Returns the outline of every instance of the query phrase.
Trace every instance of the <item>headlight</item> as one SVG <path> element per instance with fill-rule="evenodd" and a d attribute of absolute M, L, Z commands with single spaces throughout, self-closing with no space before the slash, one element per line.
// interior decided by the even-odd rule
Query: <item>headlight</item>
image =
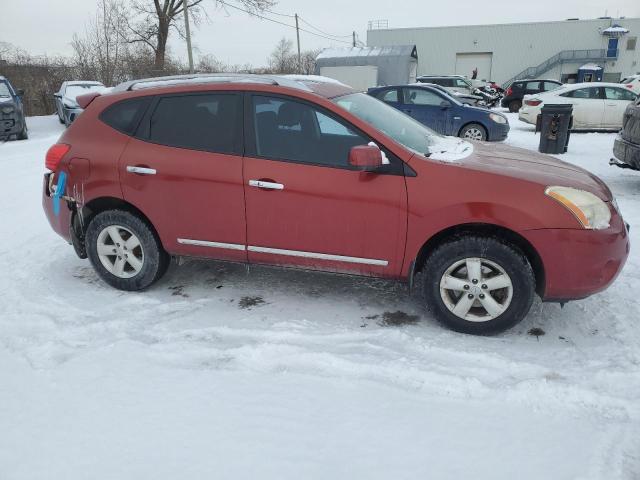
<path fill-rule="evenodd" d="M 573 188 L 560 186 L 550 186 L 545 190 L 545 194 L 557 201 L 570 211 L 574 215 L 584 228 L 597 230 L 608 228 L 611 217 L 610 210 L 606 203 L 595 195 L 589 192 Z"/>
<path fill-rule="evenodd" d="M 4 106 L 6 107 L 2 107 L 2 112 L 6 114 L 9 114 L 13 112 L 14 111 L 14 107 L 12 106 Z"/>
<path fill-rule="evenodd" d="M 490 113 L 489 118 L 490 116 L 490 119 L 497 123 L 502 124 L 508 123 L 506 117 L 494 113 Z"/>

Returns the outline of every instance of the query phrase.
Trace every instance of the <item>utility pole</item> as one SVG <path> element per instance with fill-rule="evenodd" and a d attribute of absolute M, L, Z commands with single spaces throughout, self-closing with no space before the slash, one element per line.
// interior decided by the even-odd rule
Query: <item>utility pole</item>
<path fill-rule="evenodd" d="M 296 27 L 297 43 L 297 47 L 298 67 L 298 72 L 301 73 L 301 59 L 300 40 L 299 29 L 298 20 L 298 16 L 296 12 L 295 14 L 295 23 Z"/>
<path fill-rule="evenodd" d="M 354 30 L 352 36 L 353 39 L 352 44 L 353 42 L 353 47 L 356 47 L 356 33 Z"/>
<path fill-rule="evenodd" d="M 187 47 L 188 52 L 189 68 L 189 73 L 194 73 L 193 59 L 191 41 L 190 29 L 188 11 L 188 0 L 183 0 L 183 7 L 185 24 L 185 28 Z"/>

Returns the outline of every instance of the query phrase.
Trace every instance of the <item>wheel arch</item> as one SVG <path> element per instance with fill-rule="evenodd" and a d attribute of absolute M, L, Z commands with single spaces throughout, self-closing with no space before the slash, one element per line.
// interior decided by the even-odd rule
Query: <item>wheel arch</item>
<path fill-rule="evenodd" d="M 414 262 L 415 266 L 411 275 L 420 272 L 431 252 L 439 245 L 454 238 L 469 235 L 476 235 L 493 237 L 501 240 L 505 240 L 519 249 L 525 256 L 528 260 L 533 270 L 536 283 L 536 293 L 542 297 L 546 286 L 544 265 L 540 256 L 531 243 L 521 235 L 516 232 L 505 227 L 493 224 L 481 223 L 469 223 L 449 227 L 437 232 L 426 241 L 419 250 Z M 412 281 L 412 277 L 408 280 Z"/>
<path fill-rule="evenodd" d="M 82 206 L 81 212 L 82 222 L 82 237 L 84 237 L 87 227 L 94 216 L 101 212 L 114 209 L 127 211 L 139 217 L 147 223 L 158 239 L 161 239 L 155 227 L 146 214 L 134 205 L 120 198 L 105 196 L 107 197 L 99 197 L 91 200 Z"/>

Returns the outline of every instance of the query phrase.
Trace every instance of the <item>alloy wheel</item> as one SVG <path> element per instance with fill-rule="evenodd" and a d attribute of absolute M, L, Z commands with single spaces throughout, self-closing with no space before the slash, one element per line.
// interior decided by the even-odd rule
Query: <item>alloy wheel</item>
<path fill-rule="evenodd" d="M 142 269 L 144 264 L 144 252 L 140 241 L 136 235 L 128 229 L 119 225 L 111 225 L 104 228 L 97 237 L 97 253 L 100 261 L 106 270 L 110 273 L 119 278 L 131 278 L 138 274 Z"/>
<path fill-rule="evenodd" d="M 440 280 L 440 295 L 447 309 L 455 315 L 464 320 L 474 322 L 484 322 L 492 320 L 498 317 L 507 310 L 513 297 L 513 285 L 511 279 L 504 269 L 496 263 L 483 258 L 473 257 L 457 261 L 447 268 Z"/>

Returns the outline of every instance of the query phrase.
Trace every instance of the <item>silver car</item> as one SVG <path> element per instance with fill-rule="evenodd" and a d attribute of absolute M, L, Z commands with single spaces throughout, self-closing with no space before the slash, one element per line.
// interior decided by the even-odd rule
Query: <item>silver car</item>
<path fill-rule="evenodd" d="M 54 95 L 57 114 L 61 123 L 65 124 L 67 128 L 82 111 L 76 100 L 77 96 L 93 92 L 103 92 L 106 88 L 102 83 L 95 81 L 64 81 L 58 91 Z"/>

